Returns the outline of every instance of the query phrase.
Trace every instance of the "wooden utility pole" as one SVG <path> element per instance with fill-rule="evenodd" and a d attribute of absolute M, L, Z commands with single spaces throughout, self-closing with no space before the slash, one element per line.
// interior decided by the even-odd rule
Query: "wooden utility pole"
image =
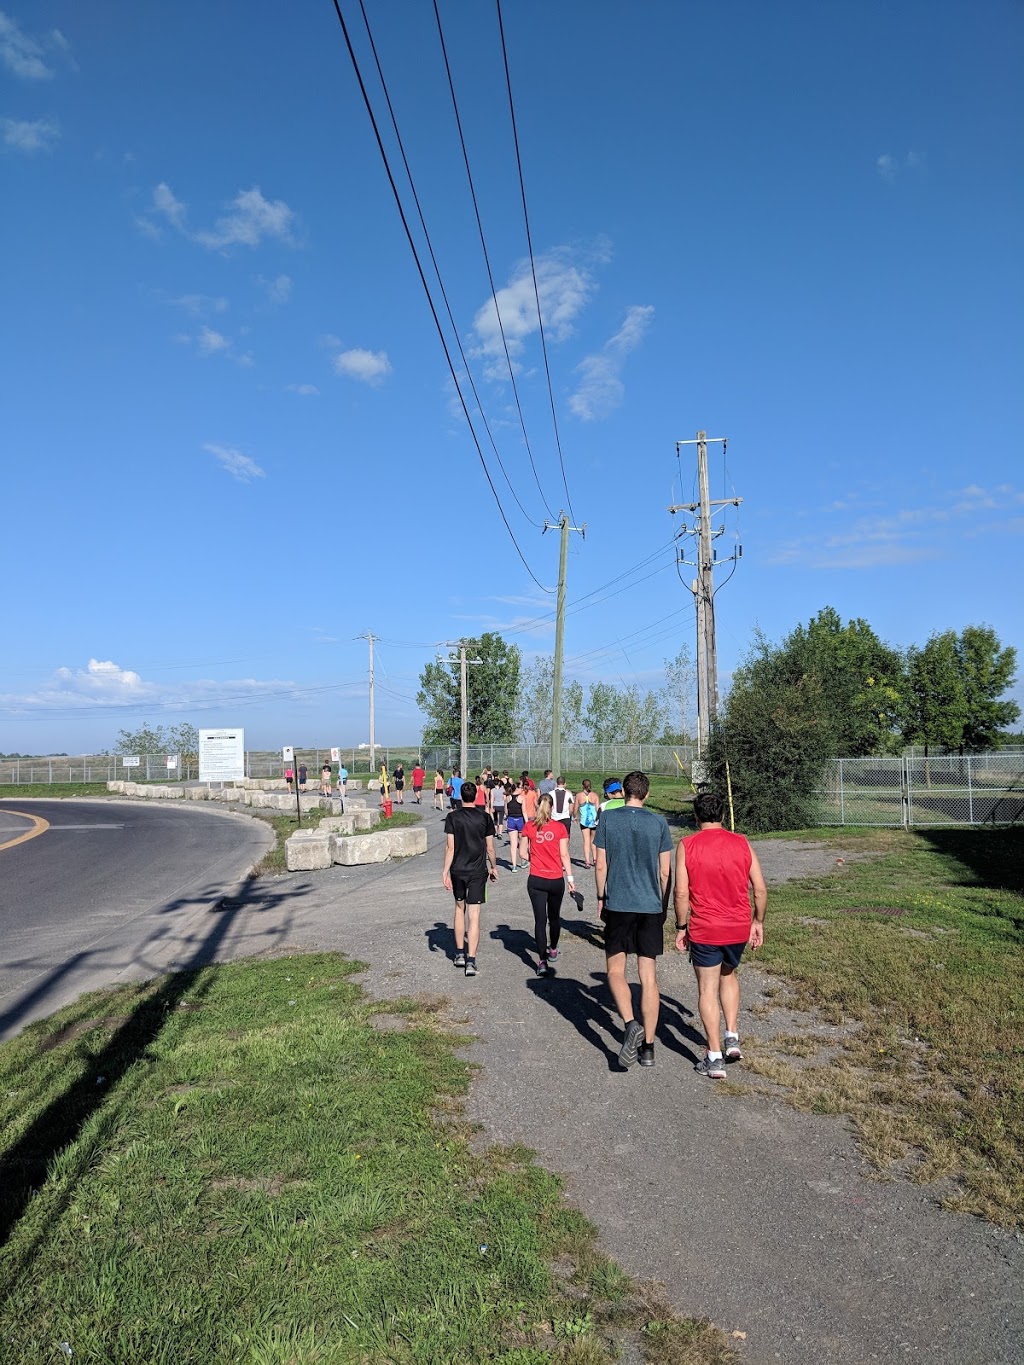
<path fill-rule="evenodd" d="M 565 598 L 568 540 L 570 531 L 576 531 L 585 537 L 586 524 L 581 527 L 571 526 L 567 515 L 562 510 L 557 523 L 544 522 L 544 531 L 560 529 L 559 573 L 556 600 L 556 618 L 554 656 L 550 765 L 556 776 L 560 774 L 561 764 L 561 719 L 564 631 Z"/>
<path fill-rule="evenodd" d="M 467 659 L 468 643 L 464 639 L 456 642 L 446 642 L 444 648 L 459 650 L 460 693 L 460 772 L 463 777 L 467 777 L 468 757 L 468 664 L 483 664 L 483 659 Z M 455 660 L 449 655 L 447 663 L 454 664 Z M 439 655 L 438 662 L 442 662 Z"/>
<path fill-rule="evenodd" d="M 691 561 L 680 558 L 678 562 L 691 564 L 697 568 L 697 577 L 690 583 L 696 606 L 697 630 L 698 731 L 698 749 L 701 756 L 705 756 L 718 705 L 718 678 L 714 596 L 714 569 L 717 562 L 734 562 L 742 557 L 742 547 L 738 546 L 735 554 L 722 561 L 718 561 L 712 542 L 724 533 L 724 527 L 712 528 L 713 509 L 725 506 L 739 506 L 743 500 L 738 497 L 716 500 L 710 499 L 707 457 L 708 439 L 705 431 L 699 431 L 695 439 L 676 442 L 677 454 L 681 445 L 696 444 L 697 450 L 699 503 L 673 505 L 668 510 L 673 514 L 684 511 L 694 514 L 692 525 L 682 524 L 682 532 L 694 535 L 696 540 L 696 560 Z M 721 443 L 725 452 L 728 438 L 711 438 L 712 443 Z"/>
<path fill-rule="evenodd" d="M 374 731 L 375 719 L 374 661 L 374 641 L 375 637 L 372 632 L 365 632 L 356 638 L 362 638 L 368 640 L 369 653 L 369 770 L 372 774 L 375 770 L 375 735 Z"/>

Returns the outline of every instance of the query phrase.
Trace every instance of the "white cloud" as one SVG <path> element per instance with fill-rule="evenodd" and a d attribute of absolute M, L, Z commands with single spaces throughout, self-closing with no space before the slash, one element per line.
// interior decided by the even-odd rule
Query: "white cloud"
<path fill-rule="evenodd" d="M 284 304 L 290 299 L 294 282 L 288 275 L 282 274 L 273 279 L 266 279 L 261 276 L 257 276 L 257 283 L 265 290 L 268 300 L 274 304 Z"/>
<path fill-rule="evenodd" d="M 55 73 L 43 60 L 44 47 L 41 43 L 25 34 L 16 22 L 0 10 L 0 60 L 14 75 L 31 80 L 51 79 Z"/>
<path fill-rule="evenodd" d="M 620 329 L 604 344 L 601 351 L 584 357 L 575 370 L 581 377 L 577 390 L 569 397 L 569 408 L 576 416 L 585 421 L 597 420 L 608 415 L 621 403 L 624 393 L 621 372 L 626 356 L 640 345 L 649 327 L 655 311 L 652 305 L 629 307 Z"/>
<path fill-rule="evenodd" d="M 373 386 L 379 386 L 393 370 L 385 351 L 375 352 L 359 348 L 355 348 L 340 353 L 333 358 L 333 365 L 336 373 L 355 379 Z"/>
<path fill-rule="evenodd" d="M 222 250 L 234 245 L 258 246 L 264 238 L 273 238 L 294 246 L 292 231 L 295 221 L 295 212 L 283 201 L 267 201 L 258 187 L 240 192 L 229 206 L 229 212 L 216 220 L 213 229 L 192 232 L 187 225 L 187 205 L 179 199 L 164 181 L 154 188 L 148 219 L 136 220 L 142 230 L 154 237 L 154 218 L 163 219 L 189 240 L 215 250 Z M 280 276 L 272 283 L 290 292 L 291 280 L 286 276 Z"/>
<path fill-rule="evenodd" d="M 221 680 L 199 679 L 188 682 L 162 683 L 148 681 L 135 671 L 123 668 L 113 661 L 90 658 L 85 668 L 60 668 L 35 691 L 24 694 L 0 694 L 0 713 L 17 715 L 37 712 L 77 710 L 117 710 L 130 707 L 144 718 L 147 706 L 174 710 L 216 705 L 222 698 L 235 702 L 296 690 L 296 684 L 292 681 L 244 679 Z"/>
<path fill-rule="evenodd" d="M 902 158 L 885 153 L 876 158 L 876 168 L 880 176 L 890 183 L 895 180 L 898 174 L 903 171 L 914 171 L 922 168 L 923 160 L 920 154 L 912 150 L 906 153 Z"/>
<path fill-rule="evenodd" d="M 175 305 L 194 316 L 198 316 L 209 313 L 219 314 L 228 310 L 229 304 L 228 300 L 221 296 L 208 296 L 200 294 L 186 294 L 170 301 Z"/>
<path fill-rule="evenodd" d="M 295 216 L 293 210 L 282 200 L 267 201 L 258 186 L 239 193 L 232 202 L 230 212 L 217 219 L 213 229 L 195 234 L 195 240 L 212 249 L 221 249 L 234 245 L 257 246 L 266 237 L 274 238 L 290 244 Z"/>
<path fill-rule="evenodd" d="M 51 151 L 60 137 L 60 127 L 58 121 L 52 117 L 31 121 L 2 118 L 0 122 L 0 131 L 5 145 L 22 152 L 31 153 L 39 151 Z"/>
<path fill-rule="evenodd" d="M 318 396 L 320 392 L 319 388 L 313 384 L 305 383 L 294 383 L 286 386 L 288 392 L 292 392 L 301 396 Z"/>
<path fill-rule="evenodd" d="M 200 329 L 197 339 L 197 345 L 200 352 L 207 355 L 221 353 L 228 351 L 231 343 L 223 334 L 212 329 L 204 324 Z"/>
<path fill-rule="evenodd" d="M 503 330 L 510 357 L 520 356 L 526 339 L 539 329 L 537 298 L 539 294 L 546 339 L 562 342 L 572 334 L 574 322 L 597 287 L 585 264 L 573 262 L 567 248 L 556 248 L 534 259 L 537 281 L 536 294 L 529 258 L 517 265 L 508 284 L 485 302 L 475 315 L 473 328 L 478 344 L 477 354 L 504 358 Z"/>
<path fill-rule="evenodd" d="M 253 460 L 237 449 L 214 443 L 205 443 L 203 449 L 215 457 L 225 470 L 237 481 L 248 484 L 255 478 L 265 478 L 265 471 Z"/>

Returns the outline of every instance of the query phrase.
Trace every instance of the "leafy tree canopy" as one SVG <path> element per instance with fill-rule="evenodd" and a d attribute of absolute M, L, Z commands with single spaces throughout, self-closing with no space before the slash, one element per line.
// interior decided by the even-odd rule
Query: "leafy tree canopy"
<path fill-rule="evenodd" d="M 516 741 L 516 710 L 520 691 L 521 653 L 517 646 L 508 644 L 497 632 L 486 632 L 481 636 L 466 640 L 468 658 L 482 661 L 469 664 L 467 675 L 468 742 L 473 745 L 488 743 L 510 744 Z M 460 667 L 456 656 L 455 661 L 431 662 L 421 672 L 416 702 L 426 718 L 422 739 L 424 746 L 457 745 L 460 741 Z"/>

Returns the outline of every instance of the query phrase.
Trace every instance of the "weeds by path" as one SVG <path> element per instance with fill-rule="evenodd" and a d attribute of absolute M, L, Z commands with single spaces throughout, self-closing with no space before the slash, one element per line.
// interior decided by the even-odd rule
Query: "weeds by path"
<path fill-rule="evenodd" d="M 472 1150 L 460 1104 L 470 1073 L 435 1006 L 409 1000 L 374 1005 L 351 979 L 357 967 L 329 954 L 227 965 L 87 997 L 0 1048 L 0 1227 L 0 1355 L 13 1361 L 167 1365 L 459 1365 L 484 1361 L 504 1365 L 607 1365 L 623 1342 L 658 1365 L 722 1365 L 733 1358 L 722 1335 L 708 1324 L 684 1322 L 597 1252 L 591 1227 L 561 1200 L 558 1182 L 518 1149 Z"/>
<path fill-rule="evenodd" d="M 906 1176 L 918 1182 L 946 1181 L 943 1203 L 1007 1227 L 1024 1226 L 1024 897 L 1024 829 L 843 832 L 832 837 L 838 859 L 845 849 L 873 853 L 870 860 L 845 862 L 831 875 L 772 888 L 762 965 L 787 982 L 771 1003 L 809 1012 L 822 1026 L 787 1030 L 768 1044 L 750 1043 L 746 1067 L 784 1088 L 798 1108 L 852 1116 L 862 1149 L 879 1173 Z"/>

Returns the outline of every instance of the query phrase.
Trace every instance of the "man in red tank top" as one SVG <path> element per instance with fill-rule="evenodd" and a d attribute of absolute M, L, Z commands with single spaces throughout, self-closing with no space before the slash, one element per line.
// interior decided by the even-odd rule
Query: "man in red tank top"
<path fill-rule="evenodd" d="M 679 842 L 677 850 L 674 901 L 677 929 L 676 947 L 680 952 L 688 949 L 698 982 L 699 1011 L 707 1039 L 707 1054 L 696 1066 L 697 1073 L 712 1080 L 725 1078 L 725 1059 L 738 1060 L 742 1055 L 738 1030 L 740 991 L 736 971 L 747 943 L 755 951 L 763 942 L 763 925 L 767 903 L 767 891 L 760 864 L 746 839 L 723 828 L 724 805 L 719 795 L 702 792 L 693 803 L 699 832 Z M 721 1033 L 721 1015 L 725 1018 L 724 1040 Z"/>

